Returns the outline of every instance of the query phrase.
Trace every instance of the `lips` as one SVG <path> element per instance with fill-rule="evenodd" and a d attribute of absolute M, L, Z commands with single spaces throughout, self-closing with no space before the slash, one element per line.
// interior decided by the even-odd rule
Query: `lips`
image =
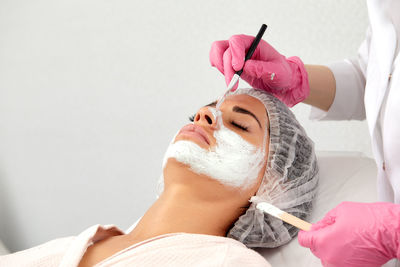
<path fill-rule="evenodd" d="M 204 141 L 209 145 L 210 145 L 210 142 L 206 132 L 203 128 L 194 124 L 189 124 L 185 126 L 180 130 L 179 134 L 183 133 L 187 133 L 187 134 L 196 136 L 203 140 Z"/>

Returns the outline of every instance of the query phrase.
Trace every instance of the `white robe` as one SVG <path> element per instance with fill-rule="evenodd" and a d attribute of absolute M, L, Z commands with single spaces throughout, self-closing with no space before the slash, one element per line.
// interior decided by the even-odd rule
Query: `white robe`
<path fill-rule="evenodd" d="M 324 112 L 316 108 L 312 108 L 310 117 L 314 119 L 331 120 L 360 120 L 367 119 L 375 160 L 378 167 L 377 188 L 379 201 L 392 202 L 400 204 L 400 79 L 399 39 L 400 35 L 400 0 L 367 0 L 368 11 L 370 20 L 370 25 L 367 31 L 367 35 L 359 50 L 358 58 L 340 61 L 328 66 L 333 72 L 336 82 L 336 93 L 334 101 L 328 112 Z"/>
<path fill-rule="evenodd" d="M 239 266 L 248 267 L 252 266 L 271 267 L 269 263 L 259 254 L 238 241 L 230 238 L 210 235 L 181 233 L 171 233 L 148 239 L 128 247 L 107 258 L 95 265 L 97 267 L 124 266 L 169 266 L 173 267 L 188 266 L 206 267 L 211 266 L 219 267 L 228 266 Z M 75 237 L 59 238 L 29 249 L 0 257 L 0 266 L 37 267 L 69 267 L 78 266 L 85 252 L 90 245 L 111 236 L 123 234 L 123 232 L 113 225 L 104 226 L 94 225 Z"/>
<path fill-rule="evenodd" d="M 399 55 L 400 35 L 400 0 L 367 0 L 368 11 L 370 22 L 365 39 L 358 50 L 358 58 L 340 61 L 328 66 L 333 72 L 336 82 L 336 93 L 334 101 L 327 113 L 312 107 L 310 119 L 332 120 L 360 120 L 367 119 L 374 156 L 378 168 L 377 184 L 378 201 L 400 203 L 400 59 Z M 400 266 L 399 261 L 393 260 L 384 266 Z"/>

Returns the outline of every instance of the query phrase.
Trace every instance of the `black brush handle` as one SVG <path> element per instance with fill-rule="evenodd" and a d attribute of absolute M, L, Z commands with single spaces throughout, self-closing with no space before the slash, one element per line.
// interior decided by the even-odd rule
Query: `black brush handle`
<path fill-rule="evenodd" d="M 249 49 L 246 54 L 245 58 L 245 62 L 252 57 L 253 54 L 263 36 L 266 29 L 267 29 L 267 25 L 263 24 L 262 25 L 258 33 L 252 43 Z M 242 73 L 243 71 L 243 67 L 242 69 L 236 72 L 235 74 L 239 75 L 239 77 Z"/>

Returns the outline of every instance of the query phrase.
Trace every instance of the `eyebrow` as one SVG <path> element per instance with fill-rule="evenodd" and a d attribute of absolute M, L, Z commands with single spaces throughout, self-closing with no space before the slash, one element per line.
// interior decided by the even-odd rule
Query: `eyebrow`
<path fill-rule="evenodd" d="M 260 128 L 262 129 L 261 124 L 257 117 L 251 112 L 245 109 L 238 106 L 234 106 L 232 109 L 232 111 L 240 113 L 249 115 L 253 117 L 257 122 Z M 212 107 L 216 106 L 217 102 L 218 101 L 215 101 L 211 103 L 207 105 L 206 104 L 206 108 L 208 106 L 212 106 Z"/>
<path fill-rule="evenodd" d="M 260 128 L 262 129 L 261 124 L 257 117 L 251 112 L 238 106 L 234 106 L 232 109 L 232 111 L 240 113 L 249 115 L 253 117 L 257 122 Z"/>
<path fill-rule="evenodd" d="M 217 103 L 217 101 L 215 101 L 207 105 L 206 106 L 206 107 L 210 106 L 215 107 Z"/>

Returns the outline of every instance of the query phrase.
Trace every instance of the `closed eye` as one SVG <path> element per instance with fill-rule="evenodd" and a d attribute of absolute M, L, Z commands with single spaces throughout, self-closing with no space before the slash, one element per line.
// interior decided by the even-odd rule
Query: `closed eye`
<path fill-rule="evenodd" d="M 233 121 L 231 121 L 231 124 L 235 127 L 240 129 L 244 131 L 248 131 L 248 127 L 241 125 Z"/>
<path fill-rule="evenodd" d="M 244 131 L 248 131 L 248 127 L 241 125 L 233 121 L 231 121 L 231 124 L 235 127 L 239 129 Z M 192 122 L 194 122 L 194 119 L 196 114 L 195 114 L 191 116 L 190 115 L 189 120 Z"/>

